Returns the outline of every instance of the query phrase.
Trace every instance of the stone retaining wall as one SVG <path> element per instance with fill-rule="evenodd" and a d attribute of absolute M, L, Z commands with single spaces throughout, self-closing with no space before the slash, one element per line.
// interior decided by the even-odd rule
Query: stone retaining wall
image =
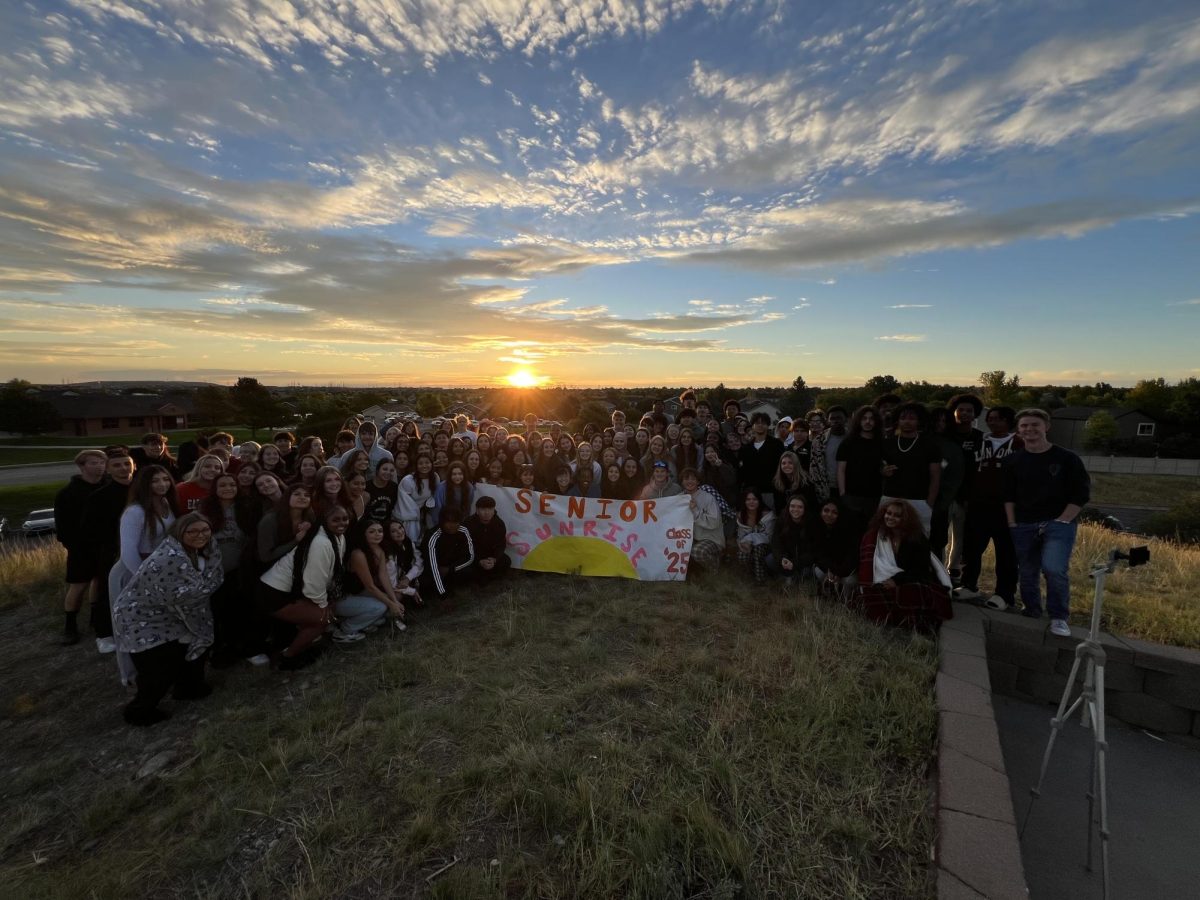
<path fill-rule="evenodd" d="M 1200 736 L 1200 652 L 1101 633 L 1100 641 L 1106 652 L 1105 678 L 1106 714 L 1131 725 L 1163 733 Z M 986 638 L 986 655 L 992 690 L 1000 693 L 1054 703 L 1060 699 L 1075 657 L 1075 647 L 1088 635 L 1085 629 L 1073 626 L 1071 639 L 1050 635 L 1045 620 L 1032 620 L 1017 615 L 980 610 Z M 962 607 L 956 604 L 956 616 Z"/>
<path fill-rule="evenodd" d="M 993 712 L 983 616 L 978 608 L 955 605 L 955 618 L 943 624 L 940 634 L 940 664 L 935 687 L 940 726 L 937 765 L 937 840 L 935 855 L 938 900 L 1028 900 L 1007 772 Z"/>

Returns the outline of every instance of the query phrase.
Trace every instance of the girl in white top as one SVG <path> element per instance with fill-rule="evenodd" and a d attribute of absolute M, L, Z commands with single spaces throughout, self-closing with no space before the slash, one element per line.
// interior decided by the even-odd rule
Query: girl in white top
<path fill-rule="evenodd" d="M 410 540 L 419 544 L 423 524 L 422 520 L 425 510 L 432 510 L 434 503 L 434 495 L 438 482 L 437 476 L 433 472 L 433 464 L 429 455 L 419 455 L 416 460 L 414 473 L 407 475 L 400 481 L 396 505 L 392 517 L 403 523 Z"/>
<path fill-rule="evenodd" d="M 131 500 L 120 518 L 120 550 L 118 559 L 108 574 L 109 598 L 116 599 L 139 568 L 164 539 L 176 518 L 178 508 L 174 481 L 166 468 L 156 465 L 151 465 L 139 470 L 131 488 Z M 128 686 L 136 681 L 136 671 L 129 653 L 118 651 L 116 657 L 122 684 Z"/>

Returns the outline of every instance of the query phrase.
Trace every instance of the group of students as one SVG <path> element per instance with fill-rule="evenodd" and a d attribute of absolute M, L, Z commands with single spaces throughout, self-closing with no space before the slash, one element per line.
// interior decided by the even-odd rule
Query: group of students
<path fill-rule="evenodd" d="M 79 641 L 78 612 L 91 585 L 91 622 L 100 652 L 116 652 L 123 682 L 138 688 L 124 715 L 132 724 L 151 724 L 165 717 L 158 704 L 169 689 L 181 699 L 208 693 L 202 669 L 239 660 L 293 670 L 310 664 L 327 641 L 351 644 L 380 626 L 403 631 L 408 610 L 466 583 L 490 583 L 510 569 L 505 527 L 490 496 L 475 493 L 479 483 L 575 496 L 640 499 L 687 495 L 695 523 L 690 570 L 716 570 L 724 559 L 738 562 L 754 580 L 811 581 L 822 591 L 845 598 L 852 587 L 934 592 L 933 617 L 948 615 L 942 595 L 976 600 L 983 551 L 995 544 L 997 587 L 986 601 L 1004 608 L 1014 603 L 1018 550 L 1041 552 L 1046 527 L 1022 545 L 1013 526 L 1044 514 L 1049 489 L 1039 481 L 1033 510 L 1013 503 L 1018 467 L 1004 467 L 1022 443 L 1011 431 L 1017 418 L 1049 422 L 1044 412 L 989 409 L 987 436 L 974 427 L 983 403 L 965 394 L 941 410 L 887 396 L 850 414 L 837 406 L 774 422 L 762 411 L 744 417 L 736 400 L 723 404 L 721 420 L 689 390 L 674 421 L 658 406 L 632 426 L 618 409 L 605 429 L 589 425 L 570 435 L 554 422 L 543 435 L 533 414 L 520 435 L 495 422 L 448 418 L 424 433 L 416 422 L 347 421 L 328 456 L 321 437 L 276 433 L 271 443 L 235 442 L 227 432 L 198 436 L 172 455 L 162 434 L 146 434 L 139 447 L 81 451 L 76 460 L 79 471 L 54 502 L 58 537 L 67 550 L 64 644 Z M 1086 503 L 1087 474 L 1070 467 L 1070 501 Z M 1052 616 L 1063 615 L 1062 589 L 1046 570 Z M 1026 614 L 1041 613 L 1037 602 L 1021 570 Z"/>

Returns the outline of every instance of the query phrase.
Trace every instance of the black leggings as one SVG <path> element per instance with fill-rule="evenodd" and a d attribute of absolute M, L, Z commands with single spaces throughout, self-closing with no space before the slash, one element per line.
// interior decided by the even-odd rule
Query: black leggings
<path fill-rule="evenodd" d="M 143 651 L 132 653 L 131 657 L 137 673 L 137 695 L 126 707 L 124 713 L 126 720 L 132 723 L 144 721 L 155 712 L 158 704 L 173 686 L 176 698 L 186 699 L 202 695 L 205 686 L 204 675 L 204 662 L 206 654 L 193 661 L 185 659 L 189 646 L 174 640 Z"/>

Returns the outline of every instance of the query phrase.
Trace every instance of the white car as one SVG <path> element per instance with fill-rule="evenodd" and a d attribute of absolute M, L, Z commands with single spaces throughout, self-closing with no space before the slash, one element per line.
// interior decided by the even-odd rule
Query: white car
<path fill-rule="evenodd" d="M 21 527 L 22 533 L 26 535 L 52 534 L 56 529 L 54 509 L 49 509 L 32 510 L 26 517 Z"/>

